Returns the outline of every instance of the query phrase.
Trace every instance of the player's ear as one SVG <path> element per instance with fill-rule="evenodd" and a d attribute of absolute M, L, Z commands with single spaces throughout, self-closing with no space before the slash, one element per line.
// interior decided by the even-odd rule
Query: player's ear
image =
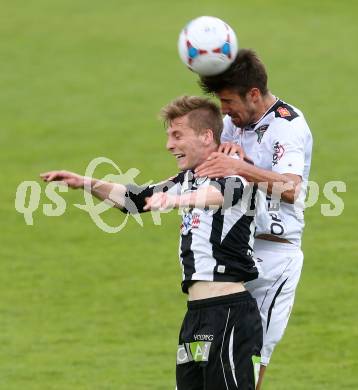
<path fill-rule="evenodd" d="M 203 140 L 205 145 L 207 146 L 211 144 L 214 140 L 214 134 L 212 129 L 205 129 L 205 131 L 203 133 Z"/>
<path fill-rule="evenodd" d="M 257 103 L 259 100 L 261 96 L 261 93 L 259 89 L 254 87 L 255 88 L 251 88 L 248 92 L 248 95 L 253 103 Z"/>

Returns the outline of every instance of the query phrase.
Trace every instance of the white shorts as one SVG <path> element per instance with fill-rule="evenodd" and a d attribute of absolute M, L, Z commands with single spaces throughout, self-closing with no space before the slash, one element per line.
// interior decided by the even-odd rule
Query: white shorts
<path fill-rule="evenodd" d="M 258 239 L 256 239 L 254 245 L 254 255 L 261 269 L 261 271 L 258 279 L 246 283 L 245 286 L 256 299 L 261 316 L 263 329 L 263 347 L 261 353 L 261 364 L 266 366 L 269 362 L 270 358 L 275 347 L 282 337 L 286 328 L 293 304 L 295 295 L 295 291 L 300 277 L 303 261 L 303 254 L 300 248 L 292 244 L 274 242 Z"/>

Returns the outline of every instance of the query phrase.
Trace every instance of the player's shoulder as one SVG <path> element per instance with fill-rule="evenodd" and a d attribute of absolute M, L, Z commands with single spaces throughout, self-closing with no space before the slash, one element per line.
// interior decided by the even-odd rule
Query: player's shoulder
<path fill-rule="evenodd" d="M 301 110 L 296 107 L 281 100 L 278 100 L 272 109 L 271 116 L 272 116 L 272 120 L 269 127 L 269 134 L 283 133 L 281 134 L 288 137 L 293 136 L 293 137 L 300 136 L 309 136 L 311 132 L 303 114 Z"/>
<path fill-rule="evenodd" d="M 274 107 L 273 113 L 274 113 L 275 118 L 277 118 L 290 122 L 296 119 L 296 118 L 303 117 L 303 116 L 302 112 L 295 107 L 281 100 L 278 100 Z"/>
<path fill-rule="evenodd" d="M 180 171 L 180 172 L 159 182 L 154 183 L 149 186 L 150 187 L 161 187 L 165 188 L 167 187 L 169 188 L 177 184 L 182 184 L 186 179 L 189 173 L 193 176 L 193 173 L 189 171 Z"/>

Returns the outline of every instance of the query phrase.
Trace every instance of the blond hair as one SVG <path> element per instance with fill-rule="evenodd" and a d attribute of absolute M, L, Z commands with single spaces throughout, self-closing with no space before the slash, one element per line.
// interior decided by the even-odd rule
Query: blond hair
<path fill-rule="evenodd" d="M 218 146 L 220 143 L 220 139 L 223 128 L 222 114 L 218 106 L 212 101 L 206 98 L 194 96 L 182 96 L 175 99 L 161 109 L 160 114 L 161 117 L 167 127 L 171 124 L 174 119 L 187 115 L 188 115 L 188 124 L 193 130 L 199 134 L 208 129 L 212 129 L 214 140 Z"/>

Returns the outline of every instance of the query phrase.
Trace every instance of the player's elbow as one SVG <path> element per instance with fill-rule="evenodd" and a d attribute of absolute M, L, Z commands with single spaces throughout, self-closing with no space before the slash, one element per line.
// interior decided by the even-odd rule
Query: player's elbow
<path fill-rule="evenodd" d="M 295 196 L 295 192 L 294 190 L 292 191 L 286 191 L 282 193 L 282 197 L 281 197 L 283 201 L 290 204 L 294 204 L 297 197 Z"/>

